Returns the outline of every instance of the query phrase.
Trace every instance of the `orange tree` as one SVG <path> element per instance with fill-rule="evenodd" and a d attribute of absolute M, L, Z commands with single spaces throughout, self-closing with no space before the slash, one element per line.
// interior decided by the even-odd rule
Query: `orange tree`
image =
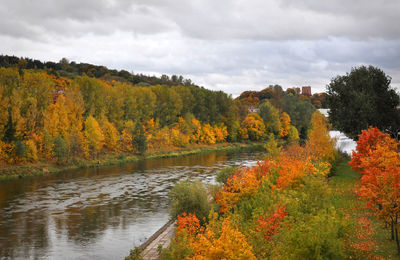
<path fill-rule="evenodd" d="M 382 133 L 376 128 L 371 127 L 367 130 L 363 130 L 359 137 L 357 144 L 357 150 L 353 152 L 353 157 L 350 164 L 354 170 L 358 171 L 362 175 L 359 187 L 357 191 L 360 196 L 367 201 L 367 207 L 373 209 L 376 213 L 378 217 L 391 224 L 392 239 L 396 239 L 399 253 L 400 255 L 400 247 L 398 235 L 398 221 L 400 217 L 400 159 L 399 150 L 400 146 L 398 142 L 387 134 Z"/>

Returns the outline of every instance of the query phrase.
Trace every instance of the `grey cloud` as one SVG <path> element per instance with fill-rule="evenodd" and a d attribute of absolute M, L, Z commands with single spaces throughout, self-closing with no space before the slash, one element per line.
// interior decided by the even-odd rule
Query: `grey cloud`
<path fill-rule="evenodd" d="M 87 33 L 111 35 L 115 29 L 138 34 L 155 34 L 163 32 L 178 31 L 189 38 L 210 39 L 244 39 L 265 40 L 326 39 L 330 37 L 345 37 L 355 39 L 380 38 L 389 39 L 398 39 L 400 35 L 400 18 L 398 14 L 400 7 L 400 2 L 384 0 L 366 1 L 329 0 L 325 1 L 313 0 L 251 0 L 245 1 L 233 0 L 166 0 L 162 1 L 154 0 L 88 0 L 82 1 L 60 0 L 23 0 L 15 1 L 1 0 L 0 11 L 3 18 L 0 22 L 1 34 L 24 36 L 28 38 L 35 36 L 39 37 L 49 31 L 61 38 L 67 34 L 79 37 Z M 28 28 L 33 25 L 43 29 L 39 32 Z M 20 22 L 26 25 L 25 31 L 21 27 Z M 14 24 L 13 30 L 4 30 Z"/>
<path fill-rule="evenodd" d="M 348 72 L 352 67 L 364 64 L 371 64 L 380 67 L 393 77 L 393 84 L 400 85 L 400 19 L 397 14 L 400 10 L 400 2 L 384 0 L 366 1 L 328 0 L 324 1 L 298 0 L 247 0 L 212 0 L 134 0 L 88 0 L 75 1 L 69 0 L 24 0 L 14 1 L 0 0 L 0 46 L 3 53 L 30 57 L 43 60 L 58 60 L 64 57 L 81 62 L 88 62 L 140 73 L 155 74 L 181 74 L 208 88 L 223 90 L 236 95 L 247 89 L 260 89 L 271 84 L 280 84 L 285 87 L 311 85 L 315 90 L 323 91 L 332 77 Z"/>

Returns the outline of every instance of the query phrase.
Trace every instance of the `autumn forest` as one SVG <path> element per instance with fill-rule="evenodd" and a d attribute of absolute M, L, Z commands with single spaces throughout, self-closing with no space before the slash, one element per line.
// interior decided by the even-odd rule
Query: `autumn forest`
<path fill-rule="evenodd" d="M 281 86 L 271 86 L 259 93 L 244 92 L 241 96 L 235 99 L 221 91 L 213 91 L 194 85 L 189 81 L 176 76 L 170 78 L 163 76 L 157 83 L 166 83 L 151 85 L 155 78 L 140 76 L 135 76 L 145 81 L 135 85 L 122 77 L 112 77 L 110 72 L 101 67 L 104 74 L 97 73 L 94 66 L 87 74 L 72 73 L 76 67 L 73 63 L 63 60 L 56 66 L 5 56 L 1 60 L 4 67 L 0 69 L 0 97 L 1 101 L 0 136 L 0 162 L 4 165 L 31 163 L 40 161 L 57 163 L 61 165 L 75 163 L 82 159 L 98 159 L 104 155 L 130 153 L 143 154 L 147 151 L 185 147 L 191 144 L 212 144 L 225 142 L 250 141 L 261 141 L 272 138 L 287 142 L 305 139 L 310 125 L 310 119 L 314 109 L 311 100 L 314 96 L 321 108 L 321 98 L 317 95 L 310 97 L 300 95 L 299 89 L 282 90 Z"/>

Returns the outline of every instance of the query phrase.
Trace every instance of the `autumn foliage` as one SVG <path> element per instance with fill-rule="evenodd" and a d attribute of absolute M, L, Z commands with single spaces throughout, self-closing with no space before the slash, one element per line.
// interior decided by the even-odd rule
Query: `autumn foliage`
<path fill-rule="evenodd" d="M 285 211 L 285 207 L 283 206 L 277 206 L 277 208 L 272 212 L 273 213 L 268 215 L 266 214 L 260 215 L 259 219 L 257 221 L 257 226 L 256 230 L 257 232 L 261 232 L 264 236 L 264 238 L 268 240 L 272 240 L 272 236 L 277 233 L 282 223 L 282 221 L 287 214 Z"/>
<path fill-rule="evenodd" d="M 357 144 L 357 150 L 353 152 L 353 156 L 350 163 L 351 167 L 362 175 L 359 187 L 357 191 L 361 198 L 366 199 L 368 208 L 373 209 L 377 216 L 385 222 L 391 225 L 392 239 L 396 240 L 400 255 L 400 242 L 398 236 L 400 213 L 400 143 L 389 135 L 381 132 L 376 128 L 371 127 L 367 130 L 363 130 L 359 137 Z"/>
<path fill-rule="evenodd" d="M 297 144 L 292 144 L 277 155 L 268 157 L 253 167 L 241 167 L 230 173 L 215 194 L 215 201 L 218 212 L 211 210 L 208 223 L 199 227 L 197 218 L 189 213 L 178 217 L 177 234 L 170 249 L 164 251 L 176 254 L 169 259 L 286 259 L 339 258 L 343 257 L 343 253 L 340 249 L 343 245 L 343 223 L 340 216 L 336 212 L 325 200 L 328 193 L 326 183 L 327 172 L 331 169 L 331 157 L 335 152 L 330 139 L 325 140 L 327 131 L 325 122 L 317 114 L 313 121 L 313 133 L 308 141 L 310 145 L 301 146 Z M 317 146 L 318 143 L 325 146 L 323 150 Z"/>
<path fill-rule="evenodd" d="M 147 150 L 153 151 L 163 149 L 167 150 L 194 144 L 212 144 L 226 142 L 229 137 L 227 115 L 228 111 L 233 119 L 238 118 L 232 98 L 222 92 L 215 92 L 190 86 L 158 86 L 142 87 L 115 81 L 106 81 L 86 76 L 79 76 L 73 79 L 52 75 L 36 70 L 19 70 L 15 68 L 0 68 L 0 164 L 27 163 L 41 161 L 59 161 L 60 150 L 66 154 L 64 163 L 70 160 L 97 158 L 107 154 L 134 153 L 142 153 Z M 138 124 L 144 129 L 139 136 L 135 129 Z M 141 149 L 137 144 L 139 139 L 146 141 Z"/>

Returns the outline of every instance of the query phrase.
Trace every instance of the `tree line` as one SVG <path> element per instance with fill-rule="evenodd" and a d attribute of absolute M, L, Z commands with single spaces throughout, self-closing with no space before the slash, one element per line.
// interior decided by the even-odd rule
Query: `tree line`
<path fill-rule="evenodd" d="M 160 77 L 152 76 L 141 74 L 136 74 L 123 70 L 108 69 L 108 67 L 86 63 L 79 63 L 63 58 L 58 62 L 49 61 L 45 62 L 35 59 L 4 55 L 0 55 L 0 67 L 10 68 L 11 67 L 15 67 L 21 69 L 35 69 L 44 70 L 49 74 L 73 78 L 84 75 L 92 77 L 100 78 L 107 81 L 118 80 L 118 81 L 129 82 L 133 84 L 148 85 L 193 85 L 190 79 L 186 79 L 179 75 L 171 75 L 173 76 L 163 75 Z"/>
<path fill-rule="evenodd" d="M 98 157 L 107 154 L 136 153 L 143 154 L 148 150 L 153 151 L 187 146 L 193 144 L 212 144 L 220 142 L 254 141 L 277 140 L 283 142 L 293 142 L 306 135 L 312 113 L 314 109 L 312 105 L 295 96 L 285 95 L 282 103 L 274 98 L 256 103 L 257 109 L 253 111 L 247 100 L 235 99 L 221 91 L 213 91 L 193 85 L 135 85 L 125 81 L 109 81 L 85 75 L 71 78 L 58 75 L 50 74 L 44 69 L 0 68 L 0 161 L 4 164 L 10 164 L 43 161 L 54 161 L 60 163 L 70 163 L 81 159 Z"/>

